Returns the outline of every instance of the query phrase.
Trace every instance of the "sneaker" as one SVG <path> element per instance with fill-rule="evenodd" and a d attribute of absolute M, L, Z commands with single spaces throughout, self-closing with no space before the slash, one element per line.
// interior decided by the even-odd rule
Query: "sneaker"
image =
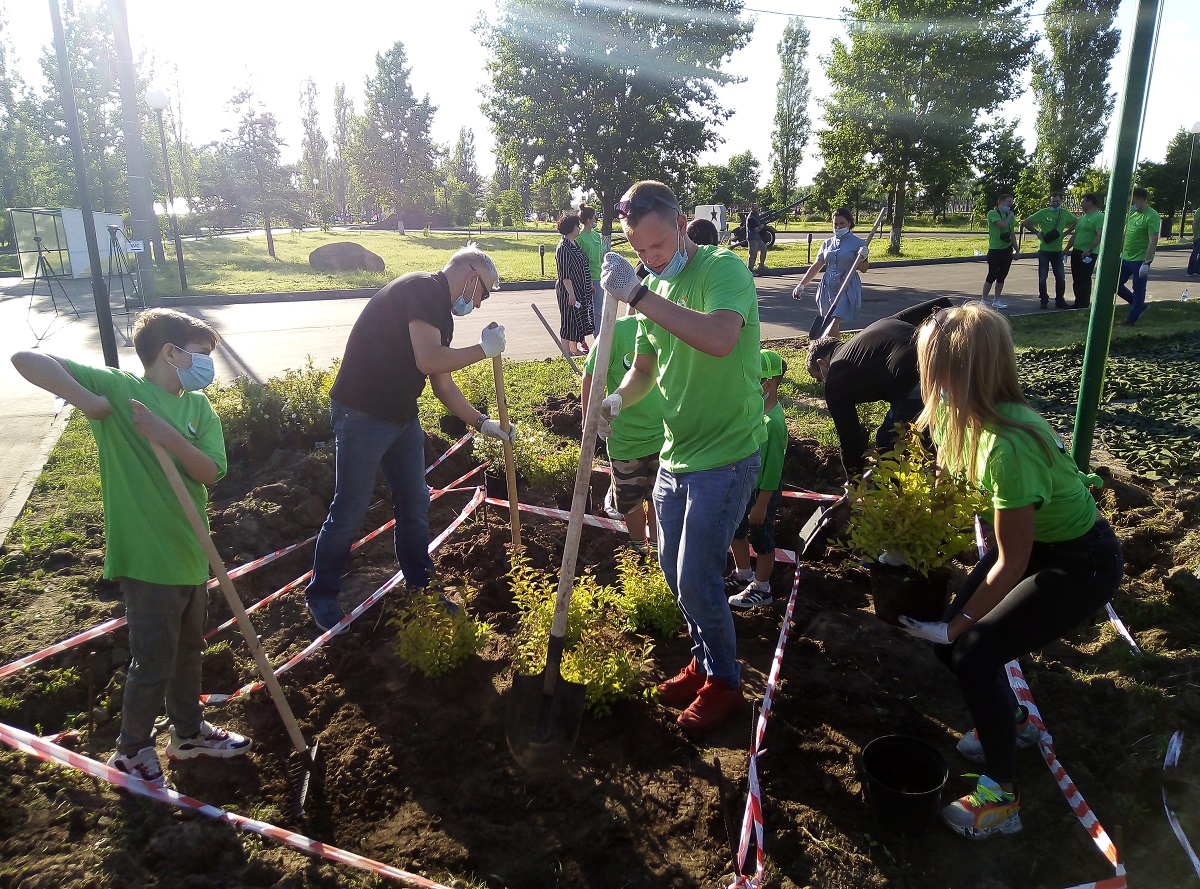
<path fill-rule="evenodd" d="M 603 511 L 610 519 L 617 520 L 621 520 L 625 517 L 617 509 L 614 495 L 611 486 L 603 499 Z"/>
<path fill-rule="evenodd" d="M 963 757 L 973 762 L 984 763 L 985 757 L 976 730 L 972 730 L 961 737 L 956 748 Z M 1021 710 L 1022 717 L 1017 724 L 1017 736 L 1016 741 L 1018 749 L 1025 749 L 1035 746 L 1041 738 L 1041 732 Z"/>
<path fill-rule="evenodd" d="M 741 687 L 732 687 L 722 680 L 711 678 L 700 688 L 692 704 L 679 715 L 677 722 L 685 732 L 702 732 L 718 727 L 744 703 L 744 696 Z"/>
<path fill-rule="evenodd" d="M 107 764 L 121 772 L 160 787 L 167 786 L 165 777 L 157 756 L 155 746 L 146 746 L 133 755 L 124 755 L 117 751 L 109 759 Z"/>
<path fill-rule="evenodd" d="M 1055 309 L 1067 309 L 1068 305 L 1065 300 L 1056 300 L 1055 305 Z"/>
<path fill-rule="evenodd" d="M 994 309 L 1000 310 L 1001 309 L 1006 309 L 1010 306 L 998 298 L 992 301 L 991 306 Z"/>
<path fill-rule="evenodd" d="M 996 833 L 1009 835 L 1018 833 L 1023 829 L 1019 814 L 1019 797 L 1002 789 L 998 784 L 986 775 L 979 775 L 976 790 L 942 809 L 942 819 L 952 831 L 970 839 L 984 839 Z"/>
<path fill-rule="evenodd" d="M 743 610 L 773 605 L 773 600 L 770 585 L 760 586 L 757 581 L 752 581 L 739 593 L 728 598 L 729 605 L 733 608 Z"/>
<path fill-rule="evenodd" d="M 741 593 L 746 587 L 748 583 L 752 583 L 755 579 L 752 570 L 743 575 L 738 569 L 735 569 L 723 578 L 725 590 L 727 596 Z"/>
<path fill-rule="evenodd" d="M 667 706 L 678 707 L 684 707 L 693 703 L 701 689 L 708 680 L 708 676 L 699 670 L 694 656 L 690 663 L 672 678 L 656 686 L 661 702 Z"/>
<path fill-rule="evenodd" d="M 346 616 L 334 598 L 317 600 L 307 599 L 308 610 L 318 628 L 323 632 L 327 632 L 340 622 Z"/>
<path fill-rule="evenodd" d="M 229 758 L 245 754 L 249 751 L 252 743 L 251 739 L 230 731 L 212 725 L 206 721 L 202 721 L 200 730 L 194 737 L 180 739 L 173 727 L 167 749 L 168 756 L 172 761 L 200 757 Z"/>

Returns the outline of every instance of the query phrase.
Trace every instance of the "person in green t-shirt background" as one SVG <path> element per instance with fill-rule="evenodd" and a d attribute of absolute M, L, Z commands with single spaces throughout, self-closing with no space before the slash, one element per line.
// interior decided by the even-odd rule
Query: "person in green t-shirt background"
<path fill-rule="evenodd" d="M 1132 191 L 1132 206 L 1126 217 L 1124 247 L 1121 255 L 1122 264 L 1117 295 L 1131 305 L 1127 318 L 1122 322 L 1122 326 L 1134 326 L 1145 310 L 1146 292 L 1149 273 L 1161 232 L 1161 217 L 1148 203 L 1148 194 L 1146 189 L 1138 187 Z M 1127 284 L 1132 281 L 1132 290 Z"/>
<path fill-rule="evenodd" d="M 651 497 L 659 466 L 659 454 L 664 440 L 661 397 L 656 387 L 652 388 L 645 397 L 621 411 L 611 424 L 611 433 L 607 440 L 607 449 L 610 460 L 611 482 L 604 506 L 612 517 L 621 516 L 626 524 L 631 549 L 639 555 L 653 555 L 657 549 L 657 526 Z M 638 323 L 635 312 L 614 322 L 612 347 L 605 385 L 605 393 L 615 392 L 634 363 Z M 582 424 L 586 424 L 587 398 L 595 368 L 596 349 L 592 349 L 587 356 L 581 383 L 583 414 Z"/>
<path fill-rule="evenodd" d="M 1047 282 L 1049 271 L 1053 270 L 1055 281 L 1055 307 L 1068 308 L 1065 299 L 1065 275 L 1063 257 L 1063 236 L 1075 227 L 1076 217 L 1062 205 L 1063 195 L 1061 191 L 1052 191 L 1049 206 L 1035 212 L 1020 222 L 1021 227 L 1036 234 L 1039 240 L 1038 261 L 1038 278 L 1040 305 L 1042 309 L 1048 308 L 1048 295 Z"/>
<path fill-rule="evenodd" d="M 1065 248 L 1070 251 L 1072 284 L 1074 300 L 1070 307 L 1074 309 L 1089 308 L 1096 253 L 1099 248 L 1103 229 L 1104 215 L 1100 207 L 1100 198 L 1094 193 L 1087 193 L 1081 197 L 1081 215 L 1078 219 Z"/>
<path fill-rule="evenodd" d="M 576 239 L 576 243 L 584 253 L 588 260 L 593 288 L 592 299 L 596 331 L 598 334 L 603 307 L 603 292 L 599 285 L 603 250 L 602 236 L 596 231 L 597 215 L 594 208 L 588 205 L 581 205 L 578 214 L 582 229 Z"/>
<path fill-rule="evenodd" d="M 607 296 L 625 302 L 640 313 L 635 362 L 617 390 L 600 404 L 602 432 L 625 406 L 636 404 L 655 386 L 662 397 L 664 441 L 653 498 L 659 526 L 659 563 L 684 615 L 693 644 L 691 661 L 675 676 L 657 687 L 662 703 L 683 709 L 677 724 L 689 733 L 721 726 L 744 702 L 733 620 L 724 587 L 725 556 L 760 467 L 759 449 L 764 436 L 760 379 L 760 324 L 753 275 L 736 254 L 722 247 L 698 246 L 686 236 L 687 221 L 673 192 L 661 182 L 642 181 L 628 191 L 615 208 L 631 247 L 650 272 L 643 285 L 628 260 L 610 251 L 603 259 L 602 282 Z"/>
<path fill-rule="evenodd" d="M 1200 206 L 1198 206 L 1193 215 L 1192 224 L 1192 247 L 1187 268 L 1187 276 L 1200 275 Z"/>
<path fill-rule="evenodd" d="M 782 500 L 781 479 L 788 438 L 785 416 L 777 392 L 787 370 L 786 363 L 776 351 L 763 349 L 761 353 L 761 381 L 766 438 L 761 450 L 761 467 L 744 518 L 734 534 L 732 547 L 735 569 L 726 580 L 726 589 L 734 592 L 728 599 L 730 607 L 742 610 L 772 605 L 773 601 L 770 578 L 775 562 L 775 517 Z M 750 550 L 752 544 L 757 555 L 757 561 L 752 569 Z"/>
<path fill-rule="evenodd" d="M 1015 254 L 1019 254 L 1019 249 L 1015 240 L 1016 220 L 1013 210 L 1013 194 L 1005 193 L 997 198 L 996 207 L 987 214 L 989 245 L 987 256 L 988 271 L 980 299 L 986 303 L 994 282 L 997 293 L 990 306 L 996 309 L 1004 309 L 1008 307 L 1001 299 L 1005 281 Z"/>
<path fill-rule="evenodd" d="M 207 526 L 207 488 L 225 475 L 227 464 L 221 423 L 202 390 L 215 379 L 211 354 L 220 340 L 215 330 L 202 321 L 169 309 L 152 309 L 139 314 L 133 333 L 134 347 L 144 368 L 144 377 L 114 368 L 92 367 L 39 352 L 19 352 L 12 356 L 13 365 L 25 379 L 73 404 L 87 417 L 99 454 L 106 545 L 104 577 L 116 580 L 125 599 L 131 661 L 126 676 L 117 749 L 107 764 L 131 776 L 159 786 L 167 784 L 154 745 L 154 723 L 164 705 L 172 727 L 166 753 L 172 760 L 205 757 L 229 758 L 247 753 L 251 739 L 205 722 L 200 698 L 209 569 L 207 558 L 150 444 L 160 444 L 173 458 L 199 514 Z"/>

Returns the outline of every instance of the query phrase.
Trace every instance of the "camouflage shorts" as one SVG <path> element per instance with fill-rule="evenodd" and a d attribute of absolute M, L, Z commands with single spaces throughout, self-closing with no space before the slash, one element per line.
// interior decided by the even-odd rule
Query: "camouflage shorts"
<path fill-rule="evenodd" d="M 611 459 L 612 477 L 610 488 L 606 497 L 606 507 L 622 516 L 631 512 L 644 501 L 650 499 L 656 479 L 659 465 L 658 453 L 632 460 Z"/>

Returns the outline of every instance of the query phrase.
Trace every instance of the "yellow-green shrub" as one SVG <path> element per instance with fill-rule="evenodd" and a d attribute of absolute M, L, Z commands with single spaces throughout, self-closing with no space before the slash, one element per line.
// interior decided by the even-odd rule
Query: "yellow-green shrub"
<path fill-rule="evenodd" d="M 486 622 L 475 619 L 469 613 L 469 604 L 475 594 L 473 590 L 464 589 L 464 605 L 454 612 L 449 614 L 441 600 L 440 591 L 430 588 L 412 592 L 397 613 L 388 621 L 397 629 L 396 653 L 412 667 L 428 677 L 439 676 L 461 665 L 472 655 L 482 650 L 492 627 Z"/>

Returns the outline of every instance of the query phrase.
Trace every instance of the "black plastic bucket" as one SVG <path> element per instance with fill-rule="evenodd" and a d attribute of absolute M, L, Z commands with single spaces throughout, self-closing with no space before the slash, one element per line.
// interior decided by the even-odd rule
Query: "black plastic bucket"
<path fill-rule="evenodd" d="M 941 794 L 948 777 L 948 766 L 939 752 L 926 742 L 905 735 L 889 735 L 872 740 L 861 750 L 861 760 L 865 776 L 868 801 L 873 815 L 884 827 L 911 837 L 924 833 L 936 820 L 940 810 Z"/>

